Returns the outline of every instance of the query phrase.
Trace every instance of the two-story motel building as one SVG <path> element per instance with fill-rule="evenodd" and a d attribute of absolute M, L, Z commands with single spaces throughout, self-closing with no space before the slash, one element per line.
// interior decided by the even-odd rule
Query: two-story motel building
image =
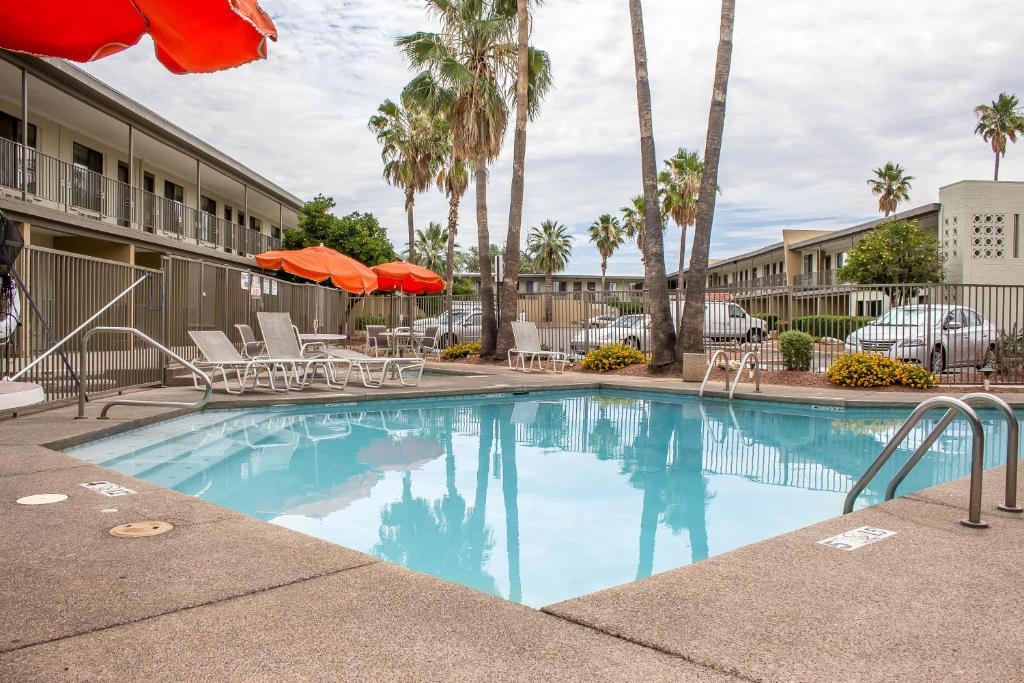
<path fill-rule="evenodd" d="M 21 232 L 27 244 L 155 268 L 166 254 L 252 267 L 252 254 L 279 247 L 283 230 L 295 226 L 302 203 L 298 197 L 76 67 L 60 60 L 41 59 L 0 50 L 0 208 Z"/>

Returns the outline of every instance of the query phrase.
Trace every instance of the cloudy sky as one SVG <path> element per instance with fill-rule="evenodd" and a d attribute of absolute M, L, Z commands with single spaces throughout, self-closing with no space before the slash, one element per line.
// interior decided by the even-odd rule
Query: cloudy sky
<path fill-rule="evenodd" d="M 973 107 L 1007 90 L 1024 96 L 1024 30 L 1018 0 L 870 0 L 788 0 L 783 3 L 739 0 L 718 204 L 711 247 L 712 257 L 722 257 L 774 242 L 784 227 L 840 228 L 875 216 L 876 204 L 865 183 L 872 168 L 893 159 L 914 175 L 912 206 L 938 200 L 938 187 L 958 180 L 991 178 L 992 155 L 973 133 Z M 381 180 L 379 150 L 365 123 L 382 99 L 396 97 L 411 75 L 393 46 L 394 37 L 432 26 L 417 0 L 264 0 L 263 7 L 275 20 L 281 39 L 270 47 L 269 60 L 218 74 L 177 77 L 162 70 L 146 44 L 84 68 L 305 199 L 321 192 L 336 197 L 339 212 L 372 211 L 386 225 L 397 246 L 405 245 L 402 193 Z M 533 44 L 550 52 L 556 85 L 539 118 L 529 127 L 525 221 L 529 226 L 551 217 L 568 225 L 576 238 L 570 271 L 597 272 L 599 259 L 586 240 L 585 229 L 599 214 L 616 211 L 641 190 L 633 66 L 626 0 L 548 0 L 536 14 Z M 658 156 L 665 159 L 679 146 L 702 149 L 718 33 L 719 3 L 699 0 L 647 0 L 644 4 Z M 494 241 L 503 241 L 507 220 L 512 132 L 490 182 L 490 225 Z M 434 191 L 417 199 L 417 224 L 446 220 L 445 199 Z M 610 273 L 642 273 L 638 251 L 630 244 L 611 258 Z M 1024 180 L 1024 142 L 1011 149 L 1001 168 L 1002 179 Z M 460 224 L 460 244 L 476 243 L 471 192 Z M 670 271 L 678 259 L 678 230 L 671 226 L 665 237 Z"/>

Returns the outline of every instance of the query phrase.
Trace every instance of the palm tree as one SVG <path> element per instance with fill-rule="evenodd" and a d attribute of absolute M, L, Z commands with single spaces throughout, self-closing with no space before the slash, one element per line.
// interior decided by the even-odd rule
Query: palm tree
<path fill-rule="evenodd" d="M 438 223 L 430 222 L 427 228 L 417 230 L 414 246 L 415 251 L 418 255 L 418 264 L 436 273 L 449 271 L 447 251 L 449 240 L 449 232 Z"/>
<path fill-rule="evenodd" d="M 904 169 L 898 164 L 889 161 L 884 166 L 874 169 L 875 178 L 869 179 L 867 182 L 873 193 L 879 196 L 879 210 L 887 217 L 891 214 L 896 214 L 899 203 L 909 200 L 909 194 L 913 177 L 906 175 Z"/>
<path fill-rule="evenodd" d="M 645 241 L 644 233 L 645 227 L 645 201 L 643 195 L 634 196 L 629 205 L 621 207 L 623 235 L 629 239 L 635 239 L 639 250 L 641 254 L 641 263 L 645 261 L 644 255 Z"/>
<path fill-rule="evenodd" d="M 446 293 L 447 304 L 446 310 L 453 311 L 452 296 L 457 257 L 456 252 L 456 241 L 460 202 L 468 187 L 470 171 L 464 160 L 454 154 L 449 147 L 439 168 L 436 182 L 438 189 L 444 192 L 449 201 L 449 212 L 448 216 L 446 269 L 445 273 L 447 286 Z M 452 338 L 454 318 L 448 314 L 448 339 Z"/>
<path fill-rule="evenodd" d="M 618 219 L 609 214 L 603 214 L 589 228 L 590 241 L 594 244 L 601 256 L 601 292 L 605 291 L 607 262 L 616 249 L 623 244 L 624 240 L 620 223 Z"/>
<path fill-rule="evenodd" d="M 413 247 L 415 240 L 414 216 L 413 210 L 416 193 L 424 192 L 430 186 L 444 147 L 443 132 L 437 117 L 407 98 L 403 98 L 401 105 L 389 99 L 379 106 L 376 114 L 369 119 L 369 127 L 375 134 L 382 147 L 382 158 L 384 162 L 384 176 L 389 183 L 404 190 L 410 250 L 409 261 L 416 263 L 416 257 Z"/>
<path fill-rule="evenodd" d="M 731 66 L 735 12 L 735 0 L 722 0 L 719 44 L 717 54 L 704 157 L 704 171 L 702 175 L 698 197 L 693 246 L 686 283 L 686 291 L 682 329 L 677 348 L 677 358 L 684 359 L 686 353 L 704 354 L 704 309 L 710 241 L 718 186 L 718 175 L 724 129 L 728 84 Z"/>
<path fill-rule="evenodd" d="M 990 142 L 995 157 L 994 180 L 998 181 L 1000 158 L 1006 155 L 1007 141 L 1015 143 L 1018 135 L 1024 135 L 1024 113 L 1019 108 L 1019 101 L 1016 95 L 1004 92 L 999 95 L 998 99 L 987 105 L 983 104 L 975 107 L 975 113 L 979 120 L 974 133 L 982 136 L 984 140 Z"/>
<path fill-rule="evenodd" d="M 498 331 L 497 352 L 498 357 L 506 356 L 515 343 L 511 323 L 515 318 L 518 305 L 518 276 L 521 271 L 520 255 L 522 217 L 525 181 L 526 127 L 528 119 L 533 119 L 539 111 L 540 101 L 551 86 L 551 71 L 547 53 L 539 50 L 530 51 L 529 40 L 531 18 L 529 8 L 531 0 L 516 0 L 517 56 L 515 114 L 515 128 L 513 148 L 513 170 L 511 182 L 509 217 L 506 241 L 504 296 L 501 302 L 500 327 Z"/>
<path fill-rule="evenodd" d="M 698 153 L 681 147 L 671 158 L 664 161 L 665 169 L 659 175 L 659 184 L 661 188 L 662 211 L 664 215 L 669 216 L 681 229 L 679 260 L 678 264 L 679 282 L 682 283 L 686 251 L 686 241 L 687 229 L 695 223 L 698 197 L 703 171 L 703 164 Z"/>
<path fill-rule="evenodd" d="M 426 0 L 427 8 L 439 17 L 442 26 L 439 33 L 420 32 L 401 37 L 396 42 L 412 68 L 421 70 L 406 87 L 405 94 L 412 99 L 446 116 L 452 132 L 452 152 L 460 158 L 472 161 L 475 184 L 481 283 L 480 290 L 482 309 L 482 356 L 489 357 L 494 354 L 497 338 L 487 208 L 487 168 L 500 152 L 509 117 L 509 98 L 518 75 L 517 18 L 509 3 L 483 2 L 479 0 Z M 529 98 L 537 103 L 550 77 L 548 70 L 539 68 L 530 72 Z M 530 65 L 547 65 L 548 57 L 531 48 Z"/>
<path fill-rule="evenodd" d="M 566 268 L 572 249 L 573 241 L 565 225 L 553 220 L 546 220 L 538 227 L 532 228 L 527 239 L 527 249 L 533 263 L 545 273 L 545 322 L 553 320 L 552 310 L 553 273 L 560 272 Z"/>
<path fill-rule="evenodd" d="M 644 269 L 650 319 L 652 353 L 649 367 L 655 372 L 662 371 L 674 364 L 675 330 L 670 316 L 668 286 L 664 261 L 663 225 L 658 201 L 657 164 L 653 131 L 653 121 L 641 0 L 629 0 L 637 97 L 645 220 L 644 225 Z"/>

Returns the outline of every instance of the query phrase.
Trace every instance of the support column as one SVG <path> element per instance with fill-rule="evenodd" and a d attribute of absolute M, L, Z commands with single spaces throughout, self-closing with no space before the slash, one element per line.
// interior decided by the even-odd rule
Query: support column
<path fill-rule="evenodd" d="M 128 200 L 129 218 L 129 228 L 136 228 L 135 195 L 135 173 L 134 128 L 130 122 L 128 125 L 128 155 L 129 159 L 128 164 L 129 171 L 128 176 L 129 196 Z"/>
<path fill-rule="evenodd" d="M 28 194 L 28 157 L 29 153 L 28 138 L 28 73 L 26 69 L 22 68 L 21 73 L 22 77 L 21 98 L 21 134 L 22 156 L 21 160 L 22 186 L 22 200 L 27 202 Z"/>
<path fill-rule="evenodd" d="M 244 248 L 241 252 L 243 256 L 250 252 L 250 248 L 249 244 L 251 238 L 248 231 L 249 218 L 248 203 L 248 189 L 247 185 L 243 184 L 243 221 L 241 234 L 244 236 L 243 244 Z"/>
<path fill-rule="evenodd" d="M 196 159 L 196 176 L 197 198 L 197 210 L 196 243 L 199 244 L 201 240 L 201 235 L 204 223 L 202 207 L 201 165 L 199 159 Z"/>

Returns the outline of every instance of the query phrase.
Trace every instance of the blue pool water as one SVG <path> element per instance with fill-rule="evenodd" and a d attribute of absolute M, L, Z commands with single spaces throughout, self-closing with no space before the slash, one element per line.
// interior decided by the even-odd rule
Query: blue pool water
<path fill-rule="evenodd" d="M 840 514 L 845 494 L 906 416 L 906 410 L 821 410 L 814 407 L 740 401 L 733 404 L 666 395 L 591 391 L 467 397 L 334 406 L 206 412 L 160 423 L 70 450 L 73 455 L 256 517 L 517 602 L 538 607 L 674 568 Z M 905 493 L 966 475 L 970 469 L 967 425 L 955 423 L 900 488 Z M 942 412 L 935 411 L 859 500 L 861 506 L 878 502 L 889 479 Z M 1002 464 L 1006 429 L 996 414 L 985 416 L 990 428 L 985 464 Z"/>

